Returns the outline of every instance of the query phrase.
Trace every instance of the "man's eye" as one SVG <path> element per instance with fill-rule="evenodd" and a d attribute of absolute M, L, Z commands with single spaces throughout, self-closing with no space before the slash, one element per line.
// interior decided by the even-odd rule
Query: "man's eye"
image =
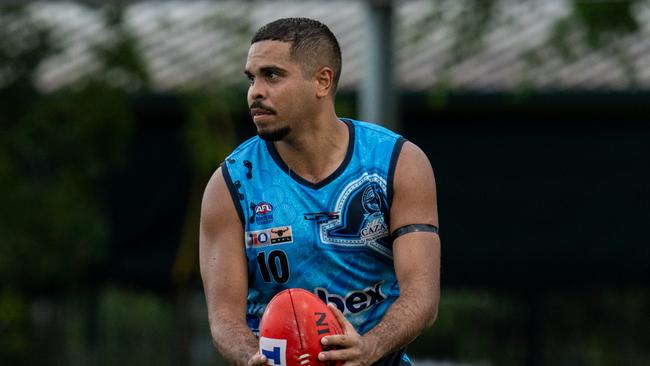
<path fill-rule="evenodd" d="M 267 78 L 273 80 L 278 78 L 280 76 L 274 72 L 268 72 L 266 75 Z"/>
<path fill-rule="evenodd" d="M 251 75 L 250 75 L 247 77 L 250 84 L 253 84 L 254 82 L 254 77 Z"/>

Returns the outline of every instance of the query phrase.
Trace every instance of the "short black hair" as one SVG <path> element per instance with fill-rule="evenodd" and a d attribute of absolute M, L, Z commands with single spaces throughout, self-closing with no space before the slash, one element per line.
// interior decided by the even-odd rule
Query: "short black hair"
<path fill-rule="evenodd" d="M 291 43 L 290 54 L 291 59 L 296 61 L 306 67 L 303 71 L 309 73 L 313 72 L 324 63 L 332 69 L 334 73 L 333 88 L 333 93 L 336 91 L 342 67 L 341 51 L 337 39 L 327 26 L 319 21 L 307 18 L 282 18 L 267 24 L 260 28 L 254 35 L 250 44 L 267 40 L 272 40 Z"/>

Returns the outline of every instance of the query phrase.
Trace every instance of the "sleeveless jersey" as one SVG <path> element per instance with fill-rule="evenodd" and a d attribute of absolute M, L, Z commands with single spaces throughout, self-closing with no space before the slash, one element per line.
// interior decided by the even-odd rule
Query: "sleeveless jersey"
<path fill-rule="evenodd" d="M 287 288 L 302 288 L 314 293 L 324 301 L 334 303 L 360 334 L 364 334 L 378 323 L 388 308 L 400 296 L 392 259 L 392 242 L 389 237 L 389 217 L 395 167 L 404 139 L 398 135 L 380 126 L 348 119 L 340 119 L 347 124 L 350 138 L 345 158 L 336 171 L 322 181 L 314 184 L 293 173 L 280 157 L 273 144 L 256 136 L 243 143 L 229 155 L 222 165 L 222 172 L 244 228 L 249 287 L 247 302 L 247 322 L 252 331 L 258 335 L 259 322 L 267 304 L 275 294 Z M 381 360 L 381 364 L 392 365 L 408 362 L 404 349 Z"/>

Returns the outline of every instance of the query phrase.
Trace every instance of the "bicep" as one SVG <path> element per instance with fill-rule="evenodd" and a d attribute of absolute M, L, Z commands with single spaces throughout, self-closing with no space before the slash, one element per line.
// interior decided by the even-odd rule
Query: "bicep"
<path fill-rule="evenodd" d="M 209 316 L 235 315 L 241 319 L 245 319 L 244 315 L 247 292 L 247 267 L 243 237 L 243 228 L 230 195 L 220 168 L 215 172 L 207 186 L 203 197 L 201 213 L 199 248 L 200 256 L 200 266 L 208 308 Z"/>
<path fill-rule="evenodd" d="M 391 233 L 403 226 L 414 224 L 428 224 L 438 227 L 438 218 L 435 181 L 432 169 L 427 157 L 419 148 L 410 142 L 406 142 L 398 159 L 393 183 L 394 191 L 390 214 L 390 227 Z M 440 238 L 436 233 L 428 232 L 413 232 L 397 237 L 393 243 L 393 251 L 395 270 L 401 288 L 407 290 L 411 287 L 415 287 L 420 292 L 429 293 L 436 297 L 439 287 L 440 249 Z"/>

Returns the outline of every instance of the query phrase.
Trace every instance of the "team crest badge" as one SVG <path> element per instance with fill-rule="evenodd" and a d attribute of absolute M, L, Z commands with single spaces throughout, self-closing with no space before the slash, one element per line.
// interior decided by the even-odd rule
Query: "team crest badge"
<path fill-rule="evenodd" d="M 392 250 L 389 238 L 389 230 L 386 218 L 389 209 L 386 195 L 387 185 L 385 179 L 379 175 L 367 173 L 355 180 L 349 183 L 341 192 L 337 200 L 333 211 L 341 213 L 337 217 L 320 224 L 320 234 L 322 243 L 351 247 L 366 246 L 388 257 L 392 257 Z"/>
<path fill-rule="evenodd" d="M 385 221 L 383 213 L 381 211 L 382 205 L 380 193 L 378 190 L 380 188 L 375 184 L 369 184 L 364 190 L 362 194 L 362 206 L 365 212 L 364 215 L 365 220 L 360 232 L 360 238 L 365 242 L 372 242 L 388 235 L 389 231 L 388 226 Z"/>

